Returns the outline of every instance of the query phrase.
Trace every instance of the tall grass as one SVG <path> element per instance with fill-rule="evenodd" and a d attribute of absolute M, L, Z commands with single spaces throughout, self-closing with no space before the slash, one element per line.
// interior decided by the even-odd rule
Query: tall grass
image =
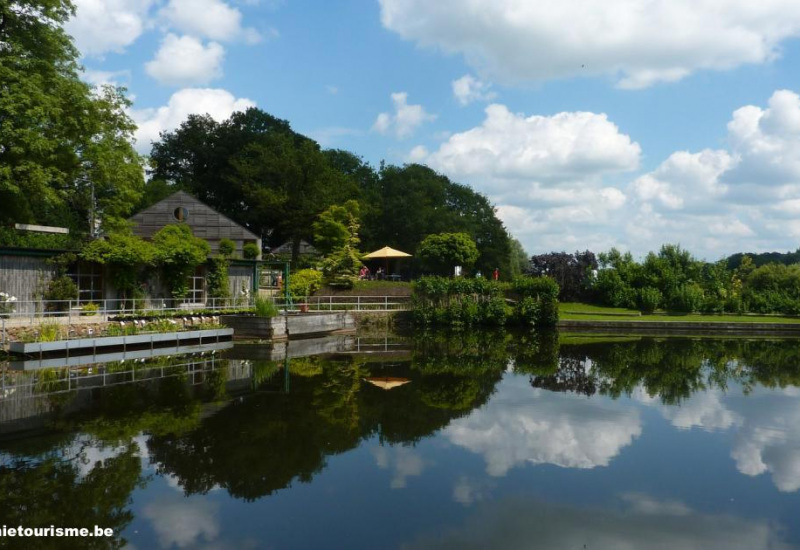
<path fill-rule="evenodd" d="M 277 316 L 279 312 L 278 308 L 275 305 L 271 300 L 257 296 L 255 299 L 255 315 L 258 317 L 262 317 L 269 318 Z"/>

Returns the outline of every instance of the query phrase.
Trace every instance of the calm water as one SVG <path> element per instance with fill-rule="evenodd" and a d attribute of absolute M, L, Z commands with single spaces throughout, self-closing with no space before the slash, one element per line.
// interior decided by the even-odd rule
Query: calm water
<path fill-rule="evenodd" d="M 118 534 L 113 540 L 94 539 L 92 547 L 171 548 L 318 548 L 767 549 L 800 548 L 800 340 L 582 337 L 563 335 L 461 334 L 375 341 L 343 339 L 324 348 L 339 353 L 282 360 L 258 347 L 238 347 L 227 352 L 84 367 L 68 375 L 58 370 L 6 372 L 0 404 L 0 516 L 4 525 L 112 526 Z M 55 539 L 5 539 L 21 548 L 59 547 Z M 60 547 L 79 547 L 75 539 Z"/>

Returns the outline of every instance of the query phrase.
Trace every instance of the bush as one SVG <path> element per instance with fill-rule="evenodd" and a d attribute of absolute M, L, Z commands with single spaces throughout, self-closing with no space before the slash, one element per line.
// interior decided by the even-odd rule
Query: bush
<path fill-rule="evenodd" d="M 225 298 L 229 297 L 229 280 L 228 275 L 229 261 L 227 256 L 222 255 L 209 259 L 206 280 L 209 298 Z"/>
<path fill-rule="evenodd" d="M 293 300 L 298 301 L 314 293 L 321 288 L 323 278 L 323 274 L 319 271 L 311 269 L 303 269 L 295 273 L 290 276 L 289 291 Z"/>
<path fill-rule="evenodd" d="M 219 243 L 219 254 L 225 257 L 229 257 L 233 256 L 236 250 L 235 243 L 231 240 L 226 238 L 222 238 Z"/>
<path fill-rule="evenodd" d="M 94 303 L 87 303 L 82 306 L 82 310 L 81 315 L 86 316 L 92 316 L 96 315 L 99 310 L 99 306 Z"/>
<path fill-rule="evenodd" d="M 639 304 L 640 310 L 644 313 L 653 313 L 660 306 L 663 299 L 662 293 L 658 289 L 651 287 L 645 287 L 639 290 Z"/>
<path fill-rule="evenodd" d="M 253 260 L 257 259 L 260 253 L 258 246 L 254 243 L 246 243 L 243 247 L 243 257 L 246 259 Z"/>
<path fill-rule="evenodd" d="M 699 285 L 693 283 L 682 285 L 673 293 L 671 299 L 671 309 L 677 312 L 687 313 L 691 313 L 699 310 L 703 303 L 703 292 Z"/>
<path fill-rule="evenodd" d="M 57 301 L 61 302 L 48 305 L 48 309 L 52 311 L 66 311 L 69 307 L 68 301 L 73 300 L 77 300 L 78 296 L 78 287 L 68 275 L 62 275 L 51 280 L 44 295 L 44 299 L 48 301 Z"/>

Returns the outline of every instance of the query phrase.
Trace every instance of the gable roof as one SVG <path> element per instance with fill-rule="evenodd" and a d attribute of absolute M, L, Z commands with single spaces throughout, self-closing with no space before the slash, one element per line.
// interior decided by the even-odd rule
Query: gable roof
<path fill-rule="evenodd" d="M 260 240 L 258 236 L 184 191 L 179 191 L 132 216 L 129 220 L 134 223 L 133 233 L 144 238 L 150 238 L 158 231 L 169 224 L 186 224 L 191 228 L 194 235 L 209 240 L 218 240 L 224 238 L 235 240 Z M 186 208 L 186 216 L 184 221 L 180 221 L 175 217 L 175 213 L 178 208 Z"/>

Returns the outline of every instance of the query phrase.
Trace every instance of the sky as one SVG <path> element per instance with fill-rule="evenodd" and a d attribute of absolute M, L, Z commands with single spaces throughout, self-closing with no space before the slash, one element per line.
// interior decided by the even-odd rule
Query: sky
<path fill-rule="evenodd" d="M 78 11 L 67 27 L 81 53 L 87 82 L 123 84 L 133 102 L 130 114 L 138 125 L 137 150 L 146 155 L 161 131 L 176 129 L 189 113 L 207 113 L 219 121 L 251 105 L 290 122 L 294 130 L 316 139 L 324 147 L 350 150 L 373 165 L 420 162 L 488 196 L 510 233 L 531 253 L 619 248 L 639 256 L 666 243 L 679 244 L 699 257 L 714 261 L 734 252 L 794 251 L 800 246 L 800 1 L 784 0 L 420 0 L 74 0 Z"/>

